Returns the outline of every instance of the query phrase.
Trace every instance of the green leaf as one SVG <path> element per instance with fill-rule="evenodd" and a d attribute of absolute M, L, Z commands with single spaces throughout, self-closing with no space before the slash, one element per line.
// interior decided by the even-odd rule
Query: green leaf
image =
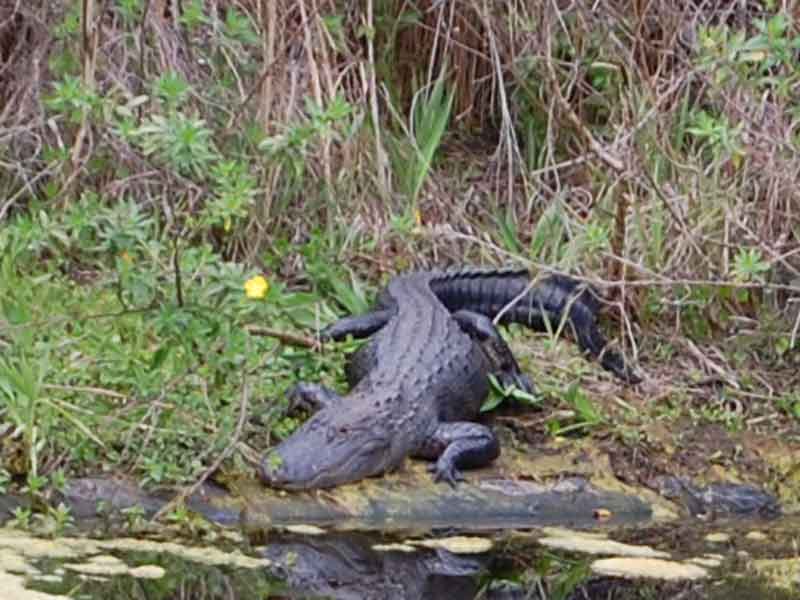
<path fill-rule="evenodd" d="M 157 349 L 152 358 L 150 363 L 149 370 L 153 371 L 160 368 L 166 359 L 170 352 L 171 347 L 168 345 L 163 345 Z"/>

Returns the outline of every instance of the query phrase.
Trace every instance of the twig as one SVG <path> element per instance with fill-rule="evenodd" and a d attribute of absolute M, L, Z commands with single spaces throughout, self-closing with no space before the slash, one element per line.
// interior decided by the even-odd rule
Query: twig
<path fill-rule="evenodd" d="M 145 55 L 146 41 L 146 29 L 151 0 L 145 0 L 145 4 L 142 13 L 142 18 L 139 33 L 139 42 L 140 46 L 139 65 L 140 74 L 143 89 L 148 78 L 146 71 Z M 141 123 L 144 110 L 140 108 L 137 112 L 139 125 Z M 144 94 L 144 89 L 140 90 Z"/>
<path fill-rule="evenodd" d="M 238 122 L 245 109 L 256 93 L 262 86 L 272 71 L 272 69 L 285 60 L 282 56 L 285 56 L 295 42 L 295 40 L 309 24 L 312 19 L 316 18 L 322 7 L 320 6 L 308 13 L 305 19 L 301 20 L 296 29 L 289 37 L 289 39 L 280 51 L 281 56 L 276 57 L 273 61 L 265 66 L 260 77 L 252 87 L 237 109 L 231 117 L 222 133 L 223 137 L 229 135 Z"/>
<path fill-rule="evenodd" d="M 150 521 L 155 522 L 181 504 L 198 490 L 208 478 L 212 474 L 219 468 L 222 463 L 229 455 L 237 444 L 243 430 L 246 419 L 248 404 L 248 398 L 247 379 L 243 378 L 241 399 L 239 411 L 239 418 L 233 435 L 229 443 L 223 451 L 217 458 L 203 473 L 194 484 L 184 489 L 171 500 L 157 511 Z"/>
<path fill-rule="evenodd" d="M 43 388 L 48 389 L 74 392 L 81 393 L 88 393 L 107 397 L 120 400 L 127 400 L 128 396 L 115 391 L 93 386 L 75 386 L 55 384 L 43 384 Z"/>
<path fill-rule="evenodd" d="M 365 20 L 362 25 L 368 30 L 367 39 L 367 54 L 368 78 L 367 85 L 369 92 L 369 104 L 374 130 L 375 157 L 378 177 L 379 189 L 385 200 L 390 199 L 389 179 L 387 175 L 388 158 L 380 136 L 378 97 L 375 69 L 376 71 L 373 40 L 375 28 L 373 18 L 373 0 L 367 0 Z"/>
<path fill-rule="evenodd" d="M 176 302 L 179 307 L 183 308 L 184 304 L 182 289 L 182 280 L 180 266 L 180 259 L 178 233 L 173 239 L 173 265 L 176 289 Z"/>
<path fill-rule="evenodd" d="M 309 348 L 315 350 L 319 350 L 322 346 L 316 339 L 298 334 L 293 334 L 259 326 L 247 325 L 244 329 L 252 335 L 264 337 L 271 337 L 277 339 L 283 343 L 294 346 Z"/>

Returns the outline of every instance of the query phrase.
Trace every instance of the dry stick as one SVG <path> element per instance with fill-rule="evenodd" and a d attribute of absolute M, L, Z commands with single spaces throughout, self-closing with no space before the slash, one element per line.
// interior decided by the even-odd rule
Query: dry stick
<path fill-rule="evenodd" d="M 158 510 L 152 518 L 150 522 L 155 522 L 182 503 L 189 497 L 196 492 L 203 483 L 207 480 L 210 475 L 216 471 L 232 451 L 237 444 L 243 430 L 246 419 L 248 404 L 247 382 L 245 377 L 243 377 L 241 401 L 239 411 L 239 418 L 232 439 L 223 451 L 217 458 L 203 473 L 194 484 L 184 489 L 170 501 Z"/>
<path fill-rule="evenodd" d="M 238 108 L 233 114 L 226 125 L 223 135 L 228 135 L 243 113 L 245 108 L 256 93 L 264 83 L 274 67 L 284 59 L 279 57 L 267 64 L 258 80 L 253 86 Z M 301 21 L 298 25 L 293 35 L 290 35 L 288 40 L 281 49 L 281 54 L 286 55 L 294 42 L 294 38 L 299 35 L 301 30 L 307 26 L 309 20 L 316 17 L 321 7 L 317 7 L 316 9 L 309 12 L 306 19 Z M 273 2 L 276 0 L 269 0 L 268 1 Z"/>
<path fill-rule="evenodd" d="M 380 191 L 385 201 L 390 199 L 390 193 L 387 175 L 387 166 L 388 162 L 380 135 L 378 97 L 377 87 L 375 74 L 374 43 L 373 39 L 375 30 L 373 16 L 373 0 L 367 0 L 367 13 L 365 26 L 367 30 L 368 74 L 368 83 L 371 115 L 373 122 L 377 168 Z"/>
<path fill-rule="evenodd" d="M 43 384 L 42 387 L 46 389 L 66 391 L 80 393 L 88 393 L 125 401 L 129 398 L 127 396 L 116 391 L 98 387 L 90 386 L 75 386 L 55 384 Z"/>
<path fill-rule="evenodd" d="M 501 135 L 502 141 L 506 146 L 507 174 L 507 198 L 510 206 L 513 198 L 514 154 L 518 152 L 518 145 L 508 104 L 503 78 L 503 74 L 500 55 L 491 22 L 488 3 L 484 0 L 481 15 L 484 20 L 489 42 L 491 60 L 496 71 L 496 75 L 498 85 L 499 101 L 502 117 Z"/>
<path fill-rule="evenodd" d="M 322 88 L 320 81 L 319 67 L 314 52 L 314 45 L 312 39 L 312 28 L 314 24 L 306 12 L 305 1 L 300 1 L 298 5 L 301 21 L 307 24 L 303 27 L 303 38 L 314 98 L 320 110 L 324 107 Z M 322 150 L 323 174 L 326 184 L 330 187 L 332 180 L 332 176 L 330 160 L 330 138 L 325 136 Z M 315 14 L 319 12 L 319 7 L 313 7 Z M 324 44 L 324 40 L 320 40 L 320 44 Z"/>
<path fill-rule="evenodd" d="M 782 290 L 796 293 L 800 293 L 800 286 L 787 284 L 753 283 L 722 280 L 694 279 L 672 279 L 654 272 L 637 263 L 621 257 L 614 257 L 619 261 L 623 262 L 630 268 L 646 275 L 651 279 L 637 279 L 624 282 L 613 281 L 597 278 L 577 278 L 590 283 L 601 285 L 605 287 L 618 287 L 622 285 L 633 287 L 665 287 L 682 285 L 689 286 L 729 287 L 733 289 L 759 289 Z M 422 233 L 441 237 L 445 236 L 451 239 L 467 241 L 490 249 L 497 255 L 520 261 L 519 256 L 500 247 L 493 243 L 468 234 L 461 233 L 448 226 L 437 226 L 423 229 Z M 523 258 L 522 262 L 543 271 L 575 277 L 557 269 L 553 269 L 551 265 Z"/>
<path fill-rule="evenodd" d="M 99 40 L 100 25 L 95 16 L 95 0 L 82 0 L 81 11 L 82 41 L 81 45 L 82 61 L 82 85 L 93 92 L 95 88 L 95 79 L 96 57 Z M 72 167 L 72 172 L 65 182 L 62 188 L 62 194 L 71 188 L 79 173 L 82 161 L 81 157 L 88 126 L 88 118 L 89 110 L 83 107 L 81 117 L 81 122 L 71 152 L 70 160 Z M 102 13 L 102 9 L 98 12 Z"/>
<path fill-rule="evenodd" d="M 21 196 L 26 192 L 30 193 L 32 197 L 36 194 L 32 191 L 32 186 L 39 180 L 49 176 L 53 175 L 55 171 L 53 166 L 58 163 L 53 162 L 41 171 L 30 180 L 25 182 L 16 193 L 11 196 L 0 208 L 0 223 L 4 220 L 6 214 Z"/>
<path fill-rule="evenodd" d="M 146 31 L 146 25 L 150 7 L 151 0 L 145 0 L 145 4 L 143 10 L 139 36 L 140 49 L 139 64 L 142 87 L 147 79 L 147 77 L 145 66 L 145 49 L 146 45 L 145 41 Z M 143 109 L 137 111 L 140 123 L 144 111 Z"/>
<path fill-rule="evenodd" d="M 315 350 L 319 350 L 322 346 L 316 339 L 298 334 L 293 334 L 269 328 L 251 325 L 246 325 L 245 330 L 252 335 L 264 337 L 269 337 L 277 339 L 283 343 L 294 346 L 307 348 Z"/>
<path fill-rule="evenodd" d="M 798 333 L 800 329 L 800 309 L 798 312 L 792 331 L 790 341 L 790 348 L 794 348 L 797 341 Z"/>
<path fill-rule="evenodd" d="M 591 150 L 604 162 L 620 175 L 624 174 L 625 166 L 622 161 L 609 153 L 594 137 L 583 124 L 571 108 L 561 93 L 554 67 L 551 60 L 547 60 L 546 65 L 556 100 L 573 126 L 589 145 Z M 642 169 L 641 173 L 655 192 L 672 217 L 682 230 L 698 255 L 705 258 L 706 262 L 710 264 L 710 259 L 698 246 L 688 226 L 679 214 L 675 211 L 668 198 L 646 169 Z M 549 58 L 551 55 L 550 36 L 547 36 L 547 50 Z M 613 257 L 618 261 L 622 257 Z"/>
<path fill-rule="evenodd" d="M 276 20 L 277 22 L 277 2 L 274 0 L 262 0 L 259 4 L 259 13 L 266 9 L 266 14 L 261 16 L 261 22 L 266 25 L 266 35 L 262 37 L 262 50 L 264 54 L 264 64 L 271 65 L 275 58 Z M 267 125 L 270 119 L 272 113 L 273 93 L 273 79 L 270 70 L 267 70 L 259 86 L 262 91 L 260 96 L 261 102 L 260 108 L 262 124 L 267 132 Z"/>
<path fill-rule="evenodd" d="M 183 308 L 184 302 L 182 288 L 182 280 L 180 264 L 179 236 L 176 234 L 173 238 L 173 253 L 172 260 L 174 273 L 176 292 L 176 300 L 178 307 Z"/>

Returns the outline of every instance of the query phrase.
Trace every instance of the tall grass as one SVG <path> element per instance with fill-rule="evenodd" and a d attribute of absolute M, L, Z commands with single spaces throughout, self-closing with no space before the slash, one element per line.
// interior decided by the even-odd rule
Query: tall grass
<path fill-rule="evenodd" d="M 665 315 L 684 310 L 679 298 L 686 285 L 704 287 L 726 307 L 727 316 L 760 317 L 768 289 L 795 345 L 798 326 L 800 140 L 797 134 L 800 35 L 792 13 L 747 2 L 722 4 L 579 2 L 565 6 L 525 2 L 326 2 L 277 0 L 265 3 L 189 3 L 179 15 L 149 1 L 103 6 L 104 14 L 87 13 L 91 5 L 57 2 L 38 8 L 17 4 L 3 10 L 0 42 L 9 59 L 0 74 L 0 141 L 5 144 L 0 182 L 0 220 L 31 209 L 60 210 L 90 192 L 112 204 L 133 199 L 177 238 L 206 241 L 229 257 L 258 261 L 284 243 L 308 238 L 318 227 L 332 233 L 341 223 L 352 226 L 352 258 L 359 263 L 359 243 L 386 257 L 397 251 L 397 239 L 390 234 L 399 213 L 420 225 L 396 264 L 465 261 L 519 262 L 582 271 L 597 283 L 616 285 L 623 317 L 654 298 Z M 304 262 L 294 253 L 290 262 L 299 273 Z M 725 302 L 729 289 L 737 289 L 736 302 Z"/>

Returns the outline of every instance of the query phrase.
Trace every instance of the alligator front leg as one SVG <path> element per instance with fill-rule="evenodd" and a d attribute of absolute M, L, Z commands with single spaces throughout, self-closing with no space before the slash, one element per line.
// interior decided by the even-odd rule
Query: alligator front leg
<path fill-rule="evenodd" d="M 477 342 L 490 362 L 492 372 L 504 389 L 514 386 L 525 392 L 531 394 L 535 393 L 535 388 L 527 375 L 523 373 L 508 345 L 490 319 L 482 314 L 463 309 L 455 312 L 452 316 L 464 332 Z"/>
<path fill-rule="evenodd" d="M 329 340 L 334 341 L 339 341 L 345 339 L 349 334 L 358 339 L 368 337 L 382 328 L 389 320 L 394 313 L 392 309 L 385 309 L 367 313 L 363 315 L 346 317 L 342 318 L 323 329 L 320 333 L 320 338 L 325 341 Z"/>
<path fill-rule="evenodd" d="M 446 422 L 439 425 L 432 436 L 424 442 L 422 447 L 414 452 L 414 456 L 437 461 L 428 468 L 434 473 L 434 480 L 438 482 L 444 480 L 453 487 L 464 478 L 459 469 L 480 467 L 490 463 L 500 455 L 500 444 L 493 432 L 486 426 L 471 422 Z"/>
<path fill-rule="evenodd" d="M 341 405 L 343 400 L 341 396 L 334 391 L 324 386 L 318 384 L 301 382 L 289 389 L 286 394 L 289 404 L 290 411 L 303 410 L 311 413 Z"/>

